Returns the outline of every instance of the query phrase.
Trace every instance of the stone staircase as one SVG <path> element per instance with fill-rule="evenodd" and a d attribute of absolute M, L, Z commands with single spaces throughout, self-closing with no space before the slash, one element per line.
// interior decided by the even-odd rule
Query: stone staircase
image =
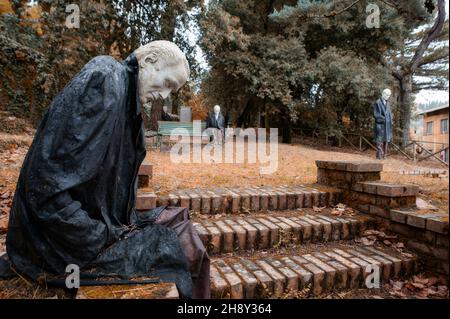
<path fill-rule="evenodd" d="M 276 298 L 292 292 L 302 291 L 305 297 L 333 291 L 366 287 L 366 282 L 372 271 L 369 265 L 375 265 L 379 267 L 380 279 L 380 285 L 392 278 L 397 278 L 412 275 L 416 270 L 416 261 L 414 257 L 406 257 L 392 250 L 385 250 L 380 248 L 362 247 L 357 244 L 340 245 L 336 244 L 331 247 L 326 246 L 319 249 L 309 246 L 296 248 L 284 253 L 266 253 L 257 251 L 247 257 L 213 257 L 211 264 L 211 286 L 213 298 L 230 298 L 234 299 L 247 298 Z"/>
<path fill-rule="evenodd" d="M 324 213 L 319 213 L 300 211 L 293 212 L 273 212 L 234 217 L 222 217 L 218 219 L 201 219 L 195 218 L 194 225 L 209 254 L 228 253 L 247 250 L 260 250 L 292 245 L 299 245 L 313 243 L 325 243 L 335 241 L 353 239 L 359 237 L 363 231 L 371 227 L 371 219 L 363 216 L 345 216 L 337 217 Z"/>
<path fill-rule="evenodd" d="M 163 195 L 139 191 L 136 203 L 137 210 L 146 210 L 163 205 L 185 207 L 189 209 L 195 227 L 211 258 L 211 290 L 214 298 L 277 298 L 299 293 L 304 297 L 342 289 L 367 288 L 367 280 L 372 280 L 374 267 L 379 270 L 381 285 L 391 279 L 410 276 L 416 272 L 419 266 L 445 244 L 447 237 L 447 254 L 437 261 L 448 268 L 448 221 L 439 212 L 425 213 L 416 206 L 418 186 L 389 184 L 380 181 L 382 163 L 317 161 L 318 173 L 318 184 L 308 185 L 292 185 L 182 189 Z M 408 248 L 399 250 L 380 244 L 365 247 L 358 238 L 367 230 L 375 230 L 381 227 L 391 231 L 406 239 Z M 358 211 L 336 213 L 336 206 L 340 202 Z M 431 241 L 424 257 L 423 250 L 410 243 L 413 238 L 423 246 L 425 240 Z"/>
<path fill-rule="evenodd" d="M 211 257 L 211 289 L 214 298 L 278 298 L 287 294 L 301 291 L 306 297 L 336 290 L 359 288 L 365 287 L 365 282 L 371 271 L 367 266 L 374 265 L 379 267 L 381 284 L 391 279 L 413 274 L 416 269 L 416 257 L 411 254 L 404 255 L 392 249 L 364 247 L 354 241 L 367 229 L 373 229 L 373 219 L 357 214 L 350 216 L 332 216 L 329 211 L 314 212 L 311 208 L 292 211 L 258 213 L 242 216 L 227 215 L 219 218 L 194 218 L 194 224 Z"/>
<path fill-rule="evenodd" d="M 283 210 L 301 208 L 322 207 L 335 205 L 343 200 L 343 192 L 337 189 L 320 187 L 320 185 L 309 186 L 301 185 L 282 185 L 278 186 L 228 187 L 210 189 L 190 189 L 173 191 L 167 195 L 156 195 L 151 192 L 139 192 L 136 201 L 136 210 L 146 210 L 151 209 L 157 206 L 173 206 L 189 208 L 191 212 L 198 212 L 202 214 L 219 214 L 224 213 L 237 214 L 241 212 L 261 212 Z"/>

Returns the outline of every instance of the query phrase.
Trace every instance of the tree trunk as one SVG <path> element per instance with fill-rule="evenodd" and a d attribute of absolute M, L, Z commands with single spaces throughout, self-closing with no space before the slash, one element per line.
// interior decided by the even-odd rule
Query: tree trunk
<path fill-rule="evenodd" d="M 153 102 L 152 103 L 152 107 L 151 114 L 148 125 L 148 129 L 152 130 L 153 131 L 157 131 L 158 129 L 158 121 L 160 121 L 162 116 L 162 109 L 164 104 L 164 100 L 160 99 L 157 100 Z"/>
<path fill-rule="evenodd" d="M 283 117 L 283 126 L 282 130 L 283 134 L 282 137 L 282 142 L 285 143 L 290 144 L 292 141 L 292 131 L 291 122 L 289 117 Z"/>
<path fill-rule="evenodd" d="M 406 74 L 399 80 L 400 88 L 400 99 L 399 104 L 401 117 L 400 121 L 400 125 L 402 130 L 402 144 L 403 146 L 407 145 L 408 141 L 410 138 L 410 127 L 412 104 L 412 74 Z"/>

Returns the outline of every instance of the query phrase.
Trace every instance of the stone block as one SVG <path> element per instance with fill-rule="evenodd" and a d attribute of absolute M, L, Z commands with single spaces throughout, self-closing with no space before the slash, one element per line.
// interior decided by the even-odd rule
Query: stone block
<path fill-rule="evenodd" d="M 232 220 L 225 220 L 224 222 L 232 229 L 235 235 L 234 241 L 234 245 L 233 246 L 240 250 L 245 250 L 247 247 L 247 232 L 243 226 Z"/>
<path fill-rule="evenodd" d="M 178 195 L 173 193 L 171 193 L 168 195 L 169 201 L 169 205 L 172 206 L 179 206 L 180 200 Z"/>
<path fill-rule="evenodd" d="M 259 204 L 260 211 L 265 212 L 268 210 L 269 210 L 269 195 L 267 193 L 263 192 L 261 192 L 260 195 L 260 206 Z"/>
<path fill-rule="evenodd" d="M 307 254 L 302 256 L 302 257 L 315 265 L 321 269 L 324 270 L 325 274 L 325 279 L 323 283 L 323 288 L 327 291 L 331 291 L 334 285 L 334 283 L 336 275 L 336 270 L 324 262 L 310 254 Z"/>
<path fill-rule="evenodd" d="M 255 244 L 255 247 L 258 247 L 258 249 L 263 249 L 267 248 L 272 247 L 271 242 L 271 236 L 272 230 L 258 221 L 253 219 L 247 219 L 247 220 L 253 227 L 257 229 L 257 236 Z"/>
<path fill-rule="evenodd" d="M 292 256 L 291 258 L 294 262 L 298 263 L 307 271 L 313 274 L 312 278 L 313 286 L 313 294 L 315 295 L 319 295 L 323 292 L 323 288 L 325 276 L 325 271 L 322 270 L 322 269 L 315 265 L 311 263 L 304 263 L 302 262 L 302 258 L 297 256 Z"/>
<path fill-rule="evenodd" d="M 406 218 L 408 214 L 408 212 L 407 211 L 395 210 L 390 210 L 390 219 L 395 222 L 405 224 L 406 222 Z"/>
<path fill-rule="evenodd" d="M 425 228 L 426 226 L 426 216 L 419 214 L 417 214 L 413 212 L 409 212 L 406 217 L 406 223 L 411 226 L 419 228 Z"/>
<path fill-rule="evenodd" d="M 183 192 L 184 193 L 180 193 L 179 198 L 180 198 L 180 202 L 179 206 L 182 207 L 190 209 L 191 205 L 190 200 L 190 196 L 186 194 Z"/>
<path fill-rule="evenodd" d="M 369 213 L 386 219 L 390 219 L 391 217 L 391 212 L 385 208 L 373 205 L 369 205 Z"/>
<path fill-rule="evenodd" d="M 309 223 L 296 217 L 292 217 L 291 219 L 296 223 L 302 226 L 301 231 L 302 231 L 301 240 L 302 243 L 308 243 L 311 241 L 312 237 L 312 225 Z"/>
<path fill-rule="evenodd" d="M 168 196 L 160 195 L 158 196 L 157 197 L 156 202 L 156 206 L 169 206 L 169 198 Z"/>
<path fill-rule="evenodd" d="M 148 210 L 152 209 L 156 207 L 156 200 L 157 196 L 153 193 L 138 193 L 138 194 L 136 198 L 135 206 L 136 210 Z"/>
<path fill-rule="evenodd" d="M 314 242 L 321 242 L 323 237 L 322 236 L 322 225 L 318 222 L 312 219 L 305 216 L 299 216 L 298 218 L 303 221 L 311 225 L 312 229 L 311 241 Z"/>
<path fill-rule="evenodd" d="M 427 219 L 426 228 L 426 229 L 442 234 L 448 234 L 448 216 L 447 218 L 439 217 L 432 217 Z"/>
<path fill-rule="evenodd" d="M 308 285 L 312 283 L 312 280 L 313 274 L 302 267 L 289 258 L 287 257 L 282 257 L 280 260 L 288 267 L 298 275 L 299 283 L 298 281 L 299 287 L 299 289 L 303 289 L 307 287 Z"/>
<path fill-rule="evenodd" d="M 209 246 L 207 247 L 208 253 L 213 254 L 219 254 L 221 251 L 222 234 L 221 232 L 215 225 L 208 221 L 203 221 L 203 226 L 208 230 L 209 234 Z"/>
<path fill-rule="evenodd" d="M 339 253 L 335 251 L 330 251 L 323 253 L 331 257 L 338 262 L 347 267 L 348 271 L 347 276 L 348 274 L 348 286 L 351 288 L 357 288 L 359 285 L 361 281 L 361 272 L 360 267 L 356 264 L 352 262 L 344 256 L 348 256 L 348 255 L 343 254 L 345 255 L 343 256 Z"/>
<path fill-rule="evenodd" d="M 201 210 L 201 197 L 197 194 L 194 192 L 190 192 L 186 195 L 188 195 L 190 199 L 190 208 L 192 212 L 200 212 Z"/>
<path fill-rule="evenodd" d="M 248 299 L 252 299 L 257 297 L 257 287 L 258 281 L 254 275 L 245 268 L 242 264 L 238 263 L 233 263 L 231 266 L 233 269 L 239 276 L 242 280 L 242 282 L 244 286 L 244 298 Z"/>
<path fill-rule="evenodd" d="M 313 205 L 312 195 L 311 191 L 307 190 L 305 190 L 304 193 L 304 205 L 303 207 L 307 208 L 311 208 Z"/>
<path fill-rule="evenodd" d="M 257 280 L 257 284 L 256 295 L 259 298 L 267 298 L 272 296 L 274 291 L 274 282 L 270 276 L 265 272 L 261 268 L 251 261 L 247 259 L 241 258 L 240 262 L 254 275 Z"/>
<path fill-rule="evenodd" d="M 257 228 L 246 221 L 242 219 L 239 219 L 235 221 L 244 228 L 246 232 L 246 249 L 250 250 L 256 248 L 258 245 L 258 241 L 257 239 L 259 230 Z M 267 234 L 266 237 L 268 238 L 268 233 L 268 229 L 264 228 L 267 230 Z M 267 239 L 266 240 L 268 246 L 268 239 Z"/>
<path fill-rule="evenodd" d="M 224 221 L 219 220 L 215 222 L 215 224 L 222 234 L 222 247 L 221 251 L 225 253 L 228 253 L 233 251 L 234 241 L 234 233 L 232 229 L 226 224 L 225 225 Z"/>
<path fill-rule="evenodd" d="M 270 240 L 269 247 L 273 247 L 279 245 L 281 241 L 280 234 L 280 230 L 279 226 L 278 226 L 272 222 L 263 218 L 258 218 L 257 221 L 268 228 L 270 232 Z"/>
<path fill-rule="evenodd" d="M 213 265 L 211 265 L 210 267 L 210 271 L 211 293 L 211 297 L 215 299 L 224 299 L 228 298 L 229 300 L 230 296 L 229 285 L 219 272 L 217 268 Z"/>
<path fill-rule="evenodd" d="M 138 171 L 138 175 L 148 176 L 148 177 L 152 178 L 153 172 L 153 165 L 151 164 L 142 163 L 140 166 Z"/>
<path fill-rule="evenodd" d="M 290 291 L 297 291 L 299 287 L 299 279 L 297 273 L 287 267 L 280 261 L 272 257 L 265 260 L 280 273 L 285 277 L 285 290 Z"/>
<path fill-rule="evenodd" d="M 215 265 L 221 272 L 228 283 L 228 284 L 230 288 L 230 295 L 231 299 L 243 299 L 244 297 L 244 287 L 242 282 L 238 275 L 232 270 L 232 268 L 227 265 L 222 261 L 221 260 L 217 260 L 215 264 Z"/>
<path fill-rule="evenodd" d="M 211 210 L 211 198 L 210 196 L 206 194 L 202 194 L 201 197 L 201 213 L 204 214 L 210 214 Z"/>
<path fill-rule="evenodd" d="M 273 279 L 274 285 L 273 294 L 278 297 L 282 295 L 284 291 L 286 286 L 285 287 L 286 280 L 284 276 L 279 272 L 273 268 L 270 264 L 263 260 L 257 260 L 256 263 L 259 267 Z"/>

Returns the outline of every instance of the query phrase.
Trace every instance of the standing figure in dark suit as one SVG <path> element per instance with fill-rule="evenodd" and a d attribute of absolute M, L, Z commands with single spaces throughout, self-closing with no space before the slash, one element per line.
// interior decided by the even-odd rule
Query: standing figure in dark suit
<path fill-rule="evenodd" d="M 387 147 L 388 143 L 392 140 L 392 115 L 390 105 L 388 101 L 391 95 L 391 91 L 389 89 L 385 89 L 382 93 L 382 97 L 375 102 L 374 107 L 374 111 L 375 125 L 374 129 L 375 133 L 375 139 L 377 150 L 376 159 L 384 159 L 387 151 Z"/>
<path fill-rule="evenodd" d="M 214 107 L 214 111 L 208 115 L 207 123 L 206 124 L 206 128 L 211 130 L 212 132 L 213 140 L 218 144 L 222 144 L 224 133 L 225 125 L 225 121 L 224 117 L 220 111 L 220 107 L 219 105 L 215 105 Z"/>

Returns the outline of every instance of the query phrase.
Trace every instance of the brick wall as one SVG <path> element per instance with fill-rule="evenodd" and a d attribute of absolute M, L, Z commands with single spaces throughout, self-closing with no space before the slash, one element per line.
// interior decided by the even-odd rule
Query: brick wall
<path fill-rule="evenodd" d="M 448 212 L 441 212 L 431 207 L 424 209 L 416 205 L 419 188 L 415 185 L 403 185 L 380 182 L 380 174 L 382 170 L 382 164 L 377 163 L 357 162 L 316 161 L 318 172 L 317 183 L 341 188 L 344 194 L 344 203 L 358 210 L 375 218 L 379 225 L 397 234 L 407 247 L 417 252 L 420 258 L 419 260 L 427 269 L 445 274 L 449 274 L 448 233 Z"/>

